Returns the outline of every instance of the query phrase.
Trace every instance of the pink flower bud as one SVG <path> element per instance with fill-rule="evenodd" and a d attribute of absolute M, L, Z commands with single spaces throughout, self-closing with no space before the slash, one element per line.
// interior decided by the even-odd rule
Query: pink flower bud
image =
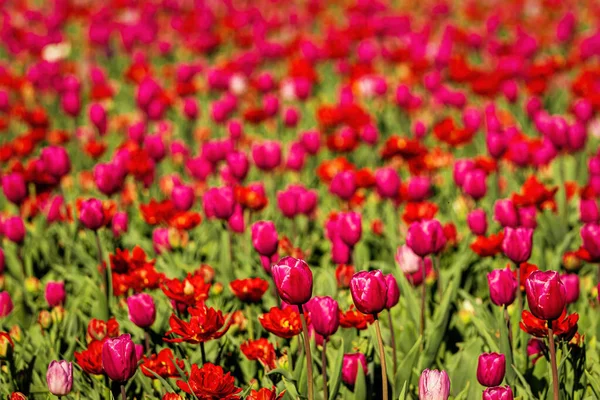
<path fill-rule="evenodd" d="M 506 227 L 504 230 L 504 238 L 502 244 L 502 250 L 507 257 L 516 264 L 519 264 L 525 262 L 530 258 L 532 249 L 532 240 L 534 231 L 530 228 L 522 228 L 524 227 L 514 228 Z"/>
<path fill-rule="evenodd" d="M 0 318 L 2 318 L 8 316 L 12 311 L 14 307 L 10 294 L 8 292 L 4 291 L 5 292 L 0 292 Z"/>
<path fill-rule="evenodd" d="M 252 235 L 252 243 L 256 251 L 261 255 L 268 257 L 270 257 L 276 253 L 278 248 L 278 234 L 275 226 L 272 221 L 258 221 L 252 225 L 251 233 Z"/>
<path fill-rule="evenodd" d="M 171 200 L 175 208 L 180 211 L 187 211 L 192 208 L 195 200 L 195 195 L 194 190 L 191 186 L 183 185 L 177 185 L 172 189 L 171 196 Z"/>
<path fill-rule="evenodd" d="M 375 180 L 377 192 L 382 198 L 393 198 L 397 197 L 401 182 L 397 171 L 392 168 L 379 168 L 375 173 Z"/>
<path fill-rule="evenodd" d="M 531 313 L 537 318 L 550 321 L 555 320 L 561 315 L 565 307 L 567 298 L 565 287 L 560 278 L 558 273 L 554 271 L 534 271 L 527 279 L 525 284 L 527 300 Z"/>
<path fill-rule="evenodd" d="M 138 293 L 140 294 L 130 296 L 127 300 L 129 320 L 139 327 L 145 329 L 150 327 L 154 322 L 156 318 L 156 307 L 153 298 L 149 294 L 143 293 Z"/>
<path fill-rule="evenodd" d="M 511 270 L 507 267 L 506 269 L 498 269 L 494 270 L 487 275 L 491 301 L 496 305 L 501 306 L 508 306 L 514 302 L 518 288 L 518 282 Z"/>
<path fill-rule="evenodd" d="M 378 314 L 385 308 L 387 300 L 387 286 L 385 278 L 379 269 L 374 271 L 361 271 L 356 273 L 352 278 L 350 282 L 350 289 L 353 301 L 357 309 L 361 312 L 367 314 Z"/>
<path fill-rule="evenodd" d="M 252 157 L 255 164 L 258 168 L 264 171 L 269 171 L 274 169 L 281 164 L 281 146 L 279 142 L 273 141 L 266 141 L 260 144 L 255 144 L 252 148 Z"/>
<path fill-rule="evenodd" d="M 12 173 L 7 175 L 6 175 L 1 178 L 3 192 L 7 199 L 14 204 L 18 205 L 26 199 L 27 195 L 27 187 L 24 179 L 22 175 L 18 173 Z"/>
<path fill-rule="evenodd" d="M 64 304 L 66 296 L 65 288 L 64 286 L 64 282 L 55 282 L 51 281 L 46 284 L 45 291 L 45 298 L 49 306 L 49 307 L 53 307 Z"/>
<path fill-rule="evenodd" d="M 223 187 L 221 188 L 211 188 L 204 194 L 203 201 L 204 212 L 207 218 L 216 218 L 224 220 L 228 219 L 234 214 L 235 202 L 233 191 L 230 187 Z"/>
<path fill-rule="evenodd" d="M 566 304 L 570 304 L 574 303 L 579 299 L 580 293 L 580 284 L 579 275 L 572 273 L 568 274 L 564 274 L 560 276 L 560 279 L 563 284 L 565 288 L 566 298 Z"/>
<path fill-rule="evenodd" d="M 305 261 L 291 257 L 284 257 L 276 264 L 271 267 L 271 273 L 280 298 L 287 303 L 300 306 L 308 302 L 312 295 L 313 285 L 313 278 L 311 270 Z"/>
<path fill-rule="evenodd" d="M 597 202 L 595 199 L 581 199 L 579 208 L 580 212 L 580 221 L 584 223 L 597 223 L 600 218 L 600 215 Z"/>
<path fill-rule="evenodd" d="M 504 354 L 494 353 L 484 353 L 479 356 L 477 371 L 477 379 L 480 384 L 484 386 L 491 387 L 500 385 L 504 378 L 506 367 L 506 360 Z"/>
<path fill-rule="evenodd" d="M 343 171 L 335 175 L 330 184 L 330 192 L 344 200 L 350 200 L 353 196 L 357 188 L 356 181 L 356 177 L 354 171 Z"/>
<path fill-rule="evenodd" d="M 117 212 L 113 217 L 111 224 L 113 235 L 115 238 L 120 236 L 128 231 L 128 216 L 126 212 Z"/>
<path fill-rule="evenodd" d="M 115 338 L 109 338 L 104 343 L 102 349 L 102 362 L 103 370 L 110 379 L 117 382 L 125 382 L 132 378 L 137 369 L 138 358 L 135 346 L 129 334 L 125 334 Z"/>
<path fill-rule="evenodd" d="M 485 235 L 487 230 L 487 219 L 485 211 L 482 209 L 477 209 L 469 213 L 467 217 L 467 223 L 472 233 L 478 236 Z"/>
<path fill-rule="evenodd" d="M 414 253 L 421 257 L 425 257 L 431 254 L 437 253 L 442 250 L 446 243 L 446 239 L 441 225 L 438 220 L 426 220 L 419 222 L 413 222 L 409 227 L 406 239 L 406 243 Z"/>
<path fill-rule="evenodd" d="M 18 244 L 22 244 L 25 238 L 26 232 L 24 223 L 21 217 L 17 216 L 6 218 L 3 223 L 4 234 L 8 239 L 14 243 Z"/>
<path fill-rule="evenodd" d="M 97 230 L 104 225 L 104 218 L 103 205 L 101 201 L 97 199 L 92 198 L 84 201 L 81 204 L 79 219 L 83 226 L 91 230 Z"/>
<path fill-rule="evenodd" d="M 489 387 L 483 392 L 482 396 L 482 400 L 514 400 L 512 389 L 507 385 L 505 386 Z"/>
<path fill-rule="evenodd" d="M 519 226 L 519 219 L 518 212 L 512 200 L 508 199 L 501 199 L 497 200 L 494 206 L 494 219 L 503 227 L 509 227 L 513 228 Z"/>
<path fill-rule="evenodd" d="M 342 379 L 346 385 L 352 387 L 355 385 L 359 367 L 363 369 L 363 373 L 365 376 L 368 372 L 366 358 L 364 354 L 360 353 L 355 353 L 353 354 L 345 354 L 343 358 L 342 371 Z"/>
<path fill-rule="evenodd" d="M 393 274 L 384 275 L 387 288 L 386 304 L 385 309 L 389 310 L 395 306 L 399 301 L 400 295 L 400 291 L 396 280 Z"/>
<path fill-rule="evenodd" d="M 306 305 L 306 307 L 309 313 L 312 326 L 316 333 L 326 338 L 332 335 L 338 330 L 339 324 L 339 311 L 338 302 L 329 296 L 320 297 L 316 296 L 311 299 Z"/>

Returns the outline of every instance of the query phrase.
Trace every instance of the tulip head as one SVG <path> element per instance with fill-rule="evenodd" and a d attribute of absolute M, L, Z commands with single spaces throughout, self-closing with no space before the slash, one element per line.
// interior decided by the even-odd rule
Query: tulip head
<path fill-rule="evenodd" d="M 477 371 L 477 379 L 481 385 L 489 387 L 500 385 L 504 378 L 506 366 L 506 360 L 504 354 L 494 353 L 484 353 L 479 356 Z"/>
<path fill-rule="evenodd" d="M 73 371 L 72 362 L 62 361 L 51 361 L 47 370 L 46 379 L 49 392 L 57 396 L 65 396 L 71 392 L 73 383 Z"/>
<path fill-rule="evenodd" d="M 290 257 L 284 257 L 276 264 L 271 267 L 271 273 L 280 298 L 287 303 L 300 306 L 306 303 L 312 297 L 313 281 L 312 273 L 307 263 L 303 260 Z"/>
<path fill-rule="evenodd" d="M 377 314 L 385 309 L 387 301 L 387 284 L 384 276 L 379 269 L 374 271 L 360 271 L 353 276 L 350 282 L 350 289 L 354 304 L 359 311 L 365 314 Z"/>
<path fill-rule="evenodd" d="M 527 299 L 531 313 L 537 318 L 550 321 L 558 319 L 565 307 L 567 299 L 565 287 L 560 278 L 558 273 L 554 271 L 534 271 L 527 279 L 525 284 Z"/>

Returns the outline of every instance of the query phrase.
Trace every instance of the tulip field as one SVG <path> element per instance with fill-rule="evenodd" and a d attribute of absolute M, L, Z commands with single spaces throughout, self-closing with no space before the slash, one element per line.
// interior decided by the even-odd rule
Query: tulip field
<path fill-rule="evenodd" d="M 600 2 L 567 0 L 330 0 L 0 0 L 0 399 L 127 400 L 355 400 L 600 400 Z"/>

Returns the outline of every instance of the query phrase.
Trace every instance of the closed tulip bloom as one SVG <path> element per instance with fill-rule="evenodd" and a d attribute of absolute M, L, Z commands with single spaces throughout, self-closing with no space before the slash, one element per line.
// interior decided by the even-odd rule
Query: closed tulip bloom
<path fill-rule="evenodd" d="M 352 251 L 352 247 L 348 246 L 337 234 L 332 240 L 332 261 L 336 264 L 346 264 L 351 261 Z"/>
<path fill-rule="evenodd" d="M 236 204 L 235 207 L 234 212 L 231 217 L 227 221 L 229 229 L 233 232 L 238 233 L 243 233 L 245 230 L 245 225 L 243 211 L 241 204 Z"/>
<path fill-rule="evenodd" d="M 559 274 L 554 271 L 534 271 L 527 279 L 525 284 L 527 299 L 530 310 L 535 317 L 546 320 L 556 320 L 561 314 L 565 307 L 567 298 L 565 286 L 560 279 Z"/>
<path fill-rule="evenodd" d="M 387 289 L 387 293 L 386 302 L 385 308 L 389 310 L 396 305 L 399 301 L 400 296 L 400 292 L 398 284 L 393 274 L 385 275 L 385 280 Z"/>
<path fill-rule="evenodd" d="M 103 370 L 110 379 L 117 382 L 126 382 L 136 373 L 138 359 L 135 346 L 129 334 L 125 334 L 115 338 L 109 338 L 104 343 L 102 349 L 102 362 Z"/>
<path fill-rule="evenodd" d="M 514 399 L 512 390 L 511 390 L 510 386 L 506 385 L 507 386 L 500 386 L 487 388 L 483 393 L 482 400 L 512 400 Z"/>
<path fill-rule="evenodd" d="M 127 300 L 129 320 L 137 326 L 141 328 L 149 328 L 154 322 L 156 318 L 156 307 L 153 298 L 149 294 L 143 293 L 138 293 L 140 294 L 130 296 Z"/>
<path fill-rule="evenodd" d="M 271 273 L 280 298 L 287 303 L 300 306 L 306 303 L 312 297 L 313 279 L 312 273 L 307 263 L 303 260 L 290 257 L 284 257 L 276 264 L 271 267 Z"/>
<path fill-rule="evenodd" d="M 413 252 L 410 247 L 406 245 L 399 246 L 396 253 L 395 259 L 404 274 L 412 274 L 419 271 L 421 268 L 422 258 Z"/>
<path fill-rule="evenodd" d="M 128 230 L 128 216 L 126 212 L 117 212 L 113 217 L 111 224 L 112 231 L 114 237 L 118 237 L 127 232 Z"/>
<path fill-rule="evenodd" d="M 120 167 L 113 163 L 98 163 L 94 168 L 93 173 L 94 181 L 99 191 L 108 196 L 110 196 L 121 190 L 124 182 L 124 174 Z"/>
<path fill-rule="evenodd" d="M 505 269 L 498 269 L 494 270 L 487 275 L 491 301 L 496 305 L 501 306 L 507 306 L 513 303 L 515 299 L 519 285 L 512 271 L 508 267 Z"/>
<path fill-rule="evenodd" d="M 477 209 L 469 213 L 467 217 L 467 223 L 469 228 L 473 234 L 480 236 L 486 234 L 487 228 L 487 219 L 485 211 L 482 209 Z"/>
<path fill-rule="evenodd" d="M 95 103 L 90 106 L 89 112 L 89 118 L 92 123 L 96 128 L 101 136 L 105 134 L 107 129 L 107 117 L 106 112 L 104 108 L 101 104 Z"/>
<path fill-rule="evenodd" d="M 161 254 L 162 252 L 171 250 L 170 236 L 168 228 L 155 228 L 152 235 L 153 249 L 157 254 Z"/>
<path fill-rule="evenodd" d="M 298 192 L 289 188 L 286 190 L 277 192 L 277 203 L 278 207 L 284 216 L 288 218 L 294 218 L 298 213 Z"/>
<path fill-rule="evenodd" d="M 504 134 L 495 132 L 488 132 L 486 136 L 486 143 L 488 151 L 491 157 L 498 159 L 502 157 L 506 151 L 507 147 L 508 147 L 508 143 L 507 139 Z"/>
<path fill-rule="evenodd" d="M 453 177 L 455 182 L 458 186 L 462 187 L 467 173 L 468 172 L 476 168 L 473 160 L 467 159 L 462 159 L 455 162 L 453 172 Z"/>
<path fill-rule="evenodd" d="M 300 119 L 300 115 L 297 109 L 289 107 L 284 112 L 283 120 L 284 118 L 284 123 L 286 127 L 295 127 Z"/>
<path fill-rule="evenodd" d="M 306 189 L 299 193 L 298 192 L 298 197 L 297 202 L 298 212 L 303 214 L 309 216 L 313 213 L 317 205 L 318 197 L 317 199 L 317 194 L 315 190 L 306 190 Z"/>
<path fill-rule="evenodd" d="M 421 176 L 417 176 L 411 178 L 408 183 L 407 190 L 407 196 L 410 201 L 421 201 L 426 199 L 430 195 L 431 185 L 431 180 L 427 177 Z"/>
<path fill-rule="evenodd" d="M 314 329 L 317 333 L 325 338 L 327 338 L 332 335 L 338 330 L 339 324 L 339 309 L 338 302 L 329 296 L 320 297 L 316 296 L 309 301 L 306 307 L 310 314 L 310 321 Z"/>
<path fill-rule="evenodd" d="M 243 152 L 238 151 L 234 151 L 227 154 L 226 159 L 227 165 L 229 166 L 230 172 L 234 177 L 240 181 L 244 180 L 248 172 L 249 166 L 249 161 L 247 155 Z"/>
<path fill-rule="evenodd" d="M 506 362 L 504 354 L 494 353 L 484 353 L 479 356 L 477 371 L 477 379 L 481 385 L 489 387 L 500 385 L 505 376 Z"/>
<path fill-rule="evenodd" d="M 510 227 L 514 228 L 519 226 L 519 220 L 518 213 L 517 209 L 511 199 L 500 199 L 495 202 L 494 209 L 494 219 L 503 227 Z"/>
<path fill-rule="evenodd" d="M 393 198 L 397 197 L 399 188 L 401 183 L 399 175 L 395 169 L 386 167 L 378 169 L 375 173 L 375 181 L 377 193 L 383 198 Z"/>
<path fill-rule="evenodd" d="M 342 379 L 345 384 L 352 387 L 355 385 L 359 367 L 363 369 L 363 373 L 366 375 L 368 370 L 367 369 L 367 364 L 365 355 L 361 353 L 355 353 L 353 354 L 345 354 L 343 358 L 342 371 Z"/>
<path fill-rule="evenodd" d="M 589 253 L 591 257 L 594 261 L 600 260 L 600 224 L 596 223 L 586 223 L 581 229 L 580 234 L 583 242 L 583 246 Z"/>
<path fill-rule="evenodd" d="M 235 201 L 233 191 L 230 187 L 224 187 L 220 188 L 212 187 L 204 195 L 203 200 L 203 204 L 205 215 L 209 218 L 216 218 L 226 220 L 232 216 L 235 210 Z"/>
<path fill-rule="evenodd" d="M 286 162 L 286 168 L 293 171 L 301 171 L 304 166 L 306 155 L 305 150 L 299 142 L 295 142 L 291 144 L 288 154 Z"/>
<path fill-rule="evenodd" d="M 176 210 L 183 211 L 187 211 L 192 208 L 195 199 L 195 195 L 194 190 L 191 186 L 183 185 L 179 185 L 174 187 L 171 193 L 171 199 L 174 206 Z"/>
<path fill-rule="evenodd" d="M 386 307 L 387 297 L 387 284 L 384 276 L 379 269 L 374 271 L 360 271 L 353 276 L 350 282 L 350 289 L 353 301 L 357 309 L 364 314 L 378 314 Z"/>
<path fill-rule="evenodd" d="M 184 100 L 183 109 L 183 113 L 188 120 L 195 120 L 198 116 L 198 106 L 197 101 L 193 98 L 187 98 Z"/>
<path fill-rule="evenodd" d="M 2 177 L 1 179 L 3 192 L 5 196 L 8 200 L 14 204 L 18 205 L 26 199 L 27 195 L 27 187 L 24 179 L 22 175 L 18 173 L 12 173 Z"/>
<path fill-rule="evenodd" d="M 49 392 L 56 396 L 65 396 L 71 392 L 73 383 L 73 371 L 72 362 L 62 361 L 52 361 L 47 369 L 46 380 Z"/>
<path fill-rule="evenodd" d="M 354 212 L 350 212 L 346 213 L 341 213 L 338 217 L 337 229 L 337 233 L 342 240 L 349 246 L 352 247 L 356 245 L 360 239 L 362 235 L 362 227 L 361 214 Z"/>
<path fill-rule="evenodd" d="M 320 135 L 318 131 L 306 131 L 300 135 L 300 142 L 304 148 L 304 149 L 308 154 L 313 155 L 317 154 L 319 150 L 321 143 Z"/>
<path fill-rule="evenodd" d="M 517 264 L 523 263 L 529 259 L 531 255 L 532 247 L 533 229 L 529 228 L 514 228 L 506 227 L 504 230 L 504 236 L 502 244 L 502 249 L 505 255 L 512 261 Z"/>
<path fill-rule="evenodd" d="M 564 274 L 559 277 L 565 287 L 566 299 L 566 303 L 569 304 L 575 303 L 578 299 L 580 295 L 580 282 L 578 274 Z"/>
<path fill-rule="evenodd" d="M 8 316 L 12 311 L 14 307 L 10 294 L 8 292 L 4 291 L 5 292 L 0 292 L 0 318 Z"/>
<path fill-rule="evenodd" d="M 262 143 L 254 145 L 252 148 L 252 154 L 253 160 L 256 166 L 260 169 L 264 171 L 268 171 L 272 170 L 281 164 L 281 146 L 279 142 L 273 141 L 266 141 Z"/>
<path fill-rule="evenodd" d="M 66 293 L 64 285 L 64 282 L 55 282 L 51 281 L 46 284 L 45 291 L 45 298 L 47 302 L 50 307 L 54 307 L 60 305 L 64 303 L 66 297 Z"/>
<path fill-rule="evenodd" d="M 581 199 L 579 208 L 580 212 L 580 221 L 584 223 L 597 223 L 600 218 L 600 214 L 598 209 L 598 205 L 596 199 Z"/>
<path fill-rule="evenodd" d="M 79 219 L 82 224 L 87 228 L 92 230 L 96 230 L 102 227 L 104 223 L 104 218 L 103 205 L 101 201 L 97 199 L 92 198 L 84 201 L 81 204 Z"/>
<path fill-rule="evenodd" d="M 443 249 L 446 243 L 446 240 L 441 223 L 437 220 L 425 220 L 427 221 L 413 222 L 409 227 L 406 239 L 406 243 L 414 253 L 421 257 L 436 253 Z"/>
<path fill-rule="evenodd" d="M 252 237 L 252 243 L 256 251 L 263 256 L 269 257 L 276 253 L 278 248 L 278 234 L 275 226 L 272 221 L 258 221 L 252 225 L 251 231 Z"/>
<path fill-rule="evenodd" d="M 44 170 L 55 178 L 61 178 L 69 173 L 71 168 L 71 164 L 69 156 L 67 152 L 63 147 L 57 146 L 50 146 L 43 149 L 41 152 L 40 158 L 44 166 Z"/>
<path fill-rule="evenodd" d="M 442 371 L 425 369 L 422 373 L 419 380 L 419 400 L 447 400 L 450 393 L 450 380 L 446 372 Z"/>
<path fill-rule="evenodd" d="M 350 200 L 353 196 L 357 190 L 356 177 L 354 171 L 343 171 L 335 175 L 330 184 L 330 192 L 344 200 Z"/>
<path fill-rule="evenodd" d="M 535 229 L 537 226 L 537 207 L 534 205 L 530 206 L 522 207 L 518 208 L 519 222 L 519 226 L 526 228 Z"/>
<path fill-rule="evenodd" d="M 487 191 L 487 186 L 486 181 L 487 177 L 486 173 L 482 170 L 478 169 L 474 169 L 467 172 L 465 175 L 462 187 L 465 193 L 472 197 L 473 199 L 478 200 L 484 197 Z"/>
<path fill-rule="evenodd" d="M 14 243 L 18 244 L 22 244 L 25 238 L 26 232 L 24 223 L 21 217 L 17 216 L 6 218 L 3 223 L 3 228 L 4 234 L 8 239 Z"/>

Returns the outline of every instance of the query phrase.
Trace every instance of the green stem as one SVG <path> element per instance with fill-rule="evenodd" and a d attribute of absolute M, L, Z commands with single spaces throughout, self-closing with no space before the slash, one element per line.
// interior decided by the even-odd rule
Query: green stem
<path fill-rule="evenodd" d="M 548 328 L 549 346 L 551 361 L 552 376 L 553 394 L 553 400 L 559 400 L 559 394 L 558 375 L 556 355 L 555 345 L 552 327 L 552 322 L 550 319 L 548 322 Z"/>
<path fill-rule="evenodd" d="M 298 307 L 301 319 L 304 338 L 304 344 L 306 357 L 307 367 L 308 394 L 308 400 L 314 400 L 313 389 L 313 379 L 312 358 L 310 344 L 310 339 L 307 326 L 305 317 L 302 305 L 299 305 Z"/>
<path fill-rule="evenodd" d="M 391 340 L 391 344 L 390 342 L 393 352 L 393 370 L 394 376 L 395 376 L 397 369 L 397 355 L 396 344 L 395 335 L 392 316 L 391 313 L 391 309 L 389 309 L 388 312 L 388 317 L 390 332 Z"/>
<path fill-rule="evenodd" d="M 108 262 L 104 271 L 104 291 L 106 303 L 106 321 L 110 316 L 112 292 L 112 274 L 110 264 Z M 103 253 L 99 236 L 98 231 L 94 231 L 95 235 L 96 242 L 97 248 L 97 255 L 100 269 L 102 268 L 104 263 Z"/>
<path fill-rule="evenodd" d="M 379 322 L 378 316 L 375 314 L 375 321 L 374 321 L 377 337 L 379 349 L 381 366 L 382 382 L 382 395 L 383 393 L 382 400 L 388 400 L 388 389 L 387 374 L 387 370 L 385 356 L 385 351 L 382 338 Z"/>
<path fill-rule="evenodd" d="M 202 360 L 203 366 L 206 362 L 206 358 L 205 343 L 203 342 L 200 343 L 201 353 Z"/>
<path fill-rule="evenodd" d="M 322 351 L 322 365 L 323 387 L 323 399 L 326 400 L 328 399 L 328 392 L 327 371 L 327 361 L 326 350 L 327 338 L 324 338 L 323 342 Z"/>
<path fill-rule="evenodd" d="M 424 335 L 426 319 L 425 313 L 426 303 L 426 273 L 425 260 L 423 257 L 421 261 L 422 277 L 421 299 L 420 328 L 420 335 L 422 336 Z"/>

